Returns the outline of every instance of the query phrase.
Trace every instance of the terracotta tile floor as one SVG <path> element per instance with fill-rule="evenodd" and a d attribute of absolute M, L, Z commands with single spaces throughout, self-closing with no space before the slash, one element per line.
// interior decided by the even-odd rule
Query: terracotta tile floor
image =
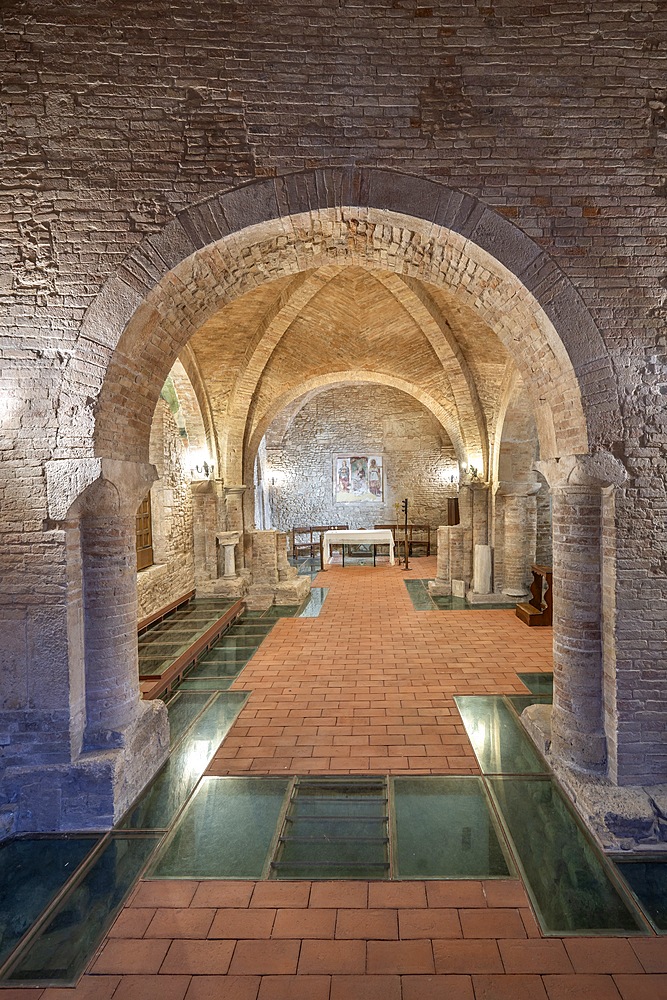
<path fill-rule="evenodd" d="M 516 672 L 551 670 L 551 629 L 529 629 L 517 620 L 513 610 L 463 612 L 415 611 L 403 581 L 409 574 L 388 566 L 348 566 L 319 573 L 314 585 L 330 588 L 319 618 L 281 618 L 232 688 L 252 691 L 251 697 L 208 769 L 208 774 L 345 773 L 478 773 L 477 762 L 453 701 L 454 694 L 527 693 Z M 424 578 L 435 575 L 435 558 L 413 560 L 409 578 Z"/>
<path fill-rule="evenodd" d="M 5 990 L 1 998 L 104 1000 L 467 1000 L 667 1000 L 667 937 L 543 939 L 520 881 L 346 882 L 141 881 L 76 989 Z M 454 693 L 522 692 L 516 671 L 550 670 L 550 629 L 527 629 L 509 611 L 415 612 L 398 569 L 350 567 L 322 573 L 316 582 L 331 589 L 319 619 L 281 619 L 234 686 L 254 692 L 209 769 L 212 774 L 346 772 L 475 773 L 478 769 L 453 702 Z M 434 560 L 415 560 L 414 578 L 434 575 Z"/>

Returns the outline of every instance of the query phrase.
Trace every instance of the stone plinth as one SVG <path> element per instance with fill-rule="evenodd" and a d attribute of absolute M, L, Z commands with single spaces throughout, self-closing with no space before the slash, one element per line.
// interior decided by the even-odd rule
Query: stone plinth
<path fill-rule="evenodd" d="M 252 531 L 252 580 L 246 599 L 249 610 L 259 610 L 267 608 L 274 604 L 283 605 L 301 604 L 307 596 L 311 588 L 310 576 L 299 577 L 295 568 L 288 565 L 286 551 L 286 534 L 269 529 L 269 531 Z"/>
<path fill-rule="evenodd" d="M 429 581 L 428 587 L 429 591 L 432 596 L 451 596 L 450 552 L 450 526 L 440 526 L 437 530 L 437 567 L 435 580 Z"/>
<path fill-rule="evenodd" d="M 492 591 L 492 551 L 491 546 L 484 544 L 476 544 L 474 551 L 473 588 L 474 593 L 478 594 L 487 595 Z"/>

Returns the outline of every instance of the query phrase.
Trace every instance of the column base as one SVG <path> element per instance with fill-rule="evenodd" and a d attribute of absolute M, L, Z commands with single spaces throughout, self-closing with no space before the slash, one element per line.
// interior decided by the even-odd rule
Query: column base
<path fill-rule="evenodd" d="M 518 599 L 503 592 L 495 592 L 495 591 L 485 595 L 476 595 L 479 604 L 479 598 L 483 597 L 484 599 L 481 603 L 505 604 L 509 607 L 513 607 L 518 603 Z"/>
<path fill-rule="evenodd" d="M 138 718 L 123 732 L 123 746 L 108 750 L 82 753 L 73 763 L 8 767 L 3 780 L 3 791 L 13 808 L 13 821 L 6 833 L 106 830 L 115 824 L 167 759 L 169 751 L 169 726 L 166 708 L 162 701 L 140 702 Z"/>
<path fill-rule="evenodd" d="M 497 595 L 492 592 L 484 593 L 478 593 L 473 590 L 468 590 L 466 594 L 466 602 L 471 605 L 479 604 L 500 603 L 497 599 Z"/>
<path fill-rule="evenodd" d="M 428 582 L 428 587 L 429 593 L 433 596 L 451 596 L 452 590 L 451 583 L 448 581 L 436 579 Z"/>
<path fill-rule="evenodd" d="M 536 746 L 545 756 L 565 792 L 587 828 L 604 851 L 612 852 L 651 851 L 667 852 L 667 784 L 622 786 L 612 784 L 606 776 L 579 770 L 553 752 L 551 736 L 551 705 L 531 705 L 523 711 L 521 721 Z"/>
<path fill-rule="evenodd" d="M 247 590 L 247 580 L 240 576 L 239 577 L 221 578 L 207 582 L 203 585 L 197 587 L 197 596 L 214 596 L 232 599 L 237 599 L 243 597 Z"/>
<path fill-rule="evenodd" d="M 275 604 L 280 606 L 301 604 L 309 595 L 311 588 L 310 577 L 302 576 L 294 579 L 281 582 L 272 585 L 262 584 L 251 585 L 248 590 L 246 601 L 249 610 L 263 610 Z"/>

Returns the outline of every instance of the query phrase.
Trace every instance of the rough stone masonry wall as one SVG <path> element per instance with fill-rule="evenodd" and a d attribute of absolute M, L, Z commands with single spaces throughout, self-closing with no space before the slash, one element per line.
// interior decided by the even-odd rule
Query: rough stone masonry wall
<path fill-rule="evenodd" d="M 343 386 L 323 392 L 308 402 L 296 416 L 279 442 L 273 440 L 270 428 L 266 437 L 271 472 L 277 471 L 277 485 L 270 490 L 273 526 L 287 532 L 293 527 L 321 524 L 348 524 L 352 528 L 371 528 L 377 523 L 394 523 L 397 518 L 395 503 L 406 497 L 410 498 L 410 520 L 434 527 L 447 522 L 447 496 L 456 496 L 457 486 L 444 483 L 442 477 L 458 471 L 454 449 L 445 432 L 422 406 L 404 393 L 368 383 L 362 386 Z M 384 504 L 335 502 L 333 494 L 333 456 L 338 453 L 352 455 L 382 454 L 384 461 Z"/>
<path fill-rule="evenodd" d="M 514 0 L 423 5 L 415 0 L 352 5 L 329 0 L 314 5 L 171 0 L 89 0 L 71 5 L 53 0 L 4 0 L 0 36 L 0 137 L 0 264 L 2 431 L 2 633 L 12 637 L 9 668 L 17 690 L 26 690 L 31 663 L 68 660 L 65 532 L 47 519 L 44 461 L 69 455 L 70 433 L 96 405 L 94 394 L 79 409 L 65 406 L 59 392 L 85 310 L 131 250 L 185 207 L 242 182 L 319 165 L 385 166 L 461 188 L 505 216 L 549 253 L 572 281 L 598 326 L 613 360 L 623 425 L 616 422 L 613 397 L 592 401 L 610 412 L 607 445 L 627 466 L 631 478 L 616 496 L 609 538 L 619 566 L 613 582 L 618 606 L 605 625 L 618 663 L 618 701 L 631 708 L 622 723 L 626 780 L 667 775 L 667 751 L 646 761 L 646 748 L 664 736 L 664 580 L 667 570 L 665 503 L 667 420 L 664 391 L 667 368 L 665 263 L 667 7 L 651 0 L 571 0 L 517 4 Z M 63 691 L 53 686 L 39 694 L 45 715 L 61 709 Z M 93 347 L 79 375 L 84 382 L 98 355 Z M 654 695 L 645 706 L 636 694 L 649 687 Z M 24 702 L 9 700 L 2 706 L 19 712 Z"/>
<path fill-rule="evenodd" d="M 137 579 L 139 618 L 149 614 L 194 588 L 194 554 L 192 498 L 190 473 L 187 464 L 187 449 L 183 443 L 172 415 L 166 402 L 160 398 L 151 430 L 150 459 L 157 469 L 160 478 L 151 489 L 154 565 L 138 572 Z"/>

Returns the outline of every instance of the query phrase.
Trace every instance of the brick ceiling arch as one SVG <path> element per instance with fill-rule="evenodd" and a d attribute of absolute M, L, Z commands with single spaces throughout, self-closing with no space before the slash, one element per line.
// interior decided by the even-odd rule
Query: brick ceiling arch
<path fill-rule="evenodd" d="M 77 433 L 69 426 L 59 440 L 59 454 L 96 454 L 140 460 L 145 456 L 150 420 L 162 382 L 178 353 L 214 309 L 269 280 L 321 266 L 351 263 L 445 287 L 481 314 L 505 346 L 521 374 L 535 411 L 543 457 L 585 452 L 604 441 L 605 411 L 619 408 L 610 362 L 597 329 L 573 286 L 547 254 L 517 228 L 472 197 L 431 181 L 385 170 L 347 169 L 312 171 L 245 185 L 186 210 L 159 233 L 146 238 L 104 287 L 86 313 L 61 400 L 62 416 L 78 412 Z M 94 388 L 85 361 L 94 351 L 99 384 Z M 119 420 L 127 432 L 118 435 Z"/>
<path fill-rule="evenodd" d="M 443 428 L 452 442 L 459 463 L 463 466 L 467 460 L 467 451 L 457 423 L 447 411 L 434 399 L 412 382 L 381 372 L 374 372 L 359 370 L 342 371 L 313 377 L 297 389 L 288 390 L 264 413 L 248 437 L 244 451 L 244 474 L 247 482 L 252 482 L 252 472 L 258 448 L 268 428 L 280 413 L 297 401 L 303 399 L 303 405 L 317 392 L 339 386 L 359 384 L 374 384 L 386 386 L 400 390 L 413 398 L 423 405 Z"/>

